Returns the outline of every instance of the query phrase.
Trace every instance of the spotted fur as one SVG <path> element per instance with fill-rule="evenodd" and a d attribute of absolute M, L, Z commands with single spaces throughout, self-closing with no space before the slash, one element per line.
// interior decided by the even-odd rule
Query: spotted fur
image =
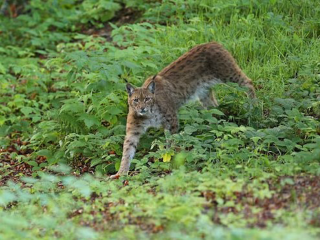
<path fill-rule="evenodd" d="M 154 77 L 149 77 L 140 88 L 127 84 L 129 111 L 127 118 L 126 134 L 123 149 L 123 153 L 120 168 L 117 174 L 110 178 L 116 178 L 129 172 L 130 163 L 134 155 L 141 135 L 150 127 L 163 127 L 173 133 L 178 132 L 178 119 L 177 114 L 179 107 L 191 99 L 198 98 L 205 108 L 212 106 L 219 106 L 211 87 L 215 84 L 227 82 L 234 82 L 240 85 L 248 88 L 250 97 L 255 99 L 255 90 L 251 80 L 245 75 L 229 52 L 223 48 L 220 44 L 213 42 L 196 46 L 166 67 Z"/>

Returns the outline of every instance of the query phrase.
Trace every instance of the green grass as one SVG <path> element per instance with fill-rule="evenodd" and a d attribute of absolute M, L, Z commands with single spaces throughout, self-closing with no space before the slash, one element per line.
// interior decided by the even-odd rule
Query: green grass
<path fill-rule="evenodd" d="M 166 239 L 316 239 L 319 235 L 319 222 L 320 128 L 320 86 L 320 6 L 317 1 L 286 0 L 210 1 L 165 1 L 159 2 L 102 0 L 98 1 L 48 1 L 44 5 L 41 1 L 31 0 L 16 18 L 0 16 L 0 168 L 0 237 L 8 239 L 36 238 L 87 239 L 139 239 L 143 238 Z M 202 110 L 198 103 L 189 103 L 179 111 L 180 133 L 172 136 L 172 147 L 166 148 L 163 130 L 151 130 L 143 138 L 133 163 L 131 175 L 122 177 L 117 181 L 109 181 L 107 177 L 118 169 L 121 158 L 127 108 L 124 78 L 139 87 L 147 77 L 157 72 L 195 45 L 212 41 L 220 42 L 232 53 L 243 70 L 253 81 L 257 89 L 258 101 L 254 106 L 238 86 L 230 84 L 215 87 L 220 104 L 218 109 Z M 120 24 L 121 3 L 133 9 L 137 17 L 135 24 Z M 98 34 L 110 20 L 112 29 L 106 39 Z M 90 28 L 95 34 L 85 35 Z"/>

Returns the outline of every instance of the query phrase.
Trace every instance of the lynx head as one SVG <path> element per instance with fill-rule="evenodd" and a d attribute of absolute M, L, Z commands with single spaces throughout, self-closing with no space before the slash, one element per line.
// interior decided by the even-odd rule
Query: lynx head
<path fill-rule="evenodd" d="M 140 87 L 140 88 L 132 86 L 129 82 L 128 84 L 127 82 L 126 89 L 128 93 L 128 99 L 129 107 L 139 116 L 146 116 L 151 115 L 152 111 L 152 108 L 155 102 L 155 82 L 152 80 L 147 87 Z"/>

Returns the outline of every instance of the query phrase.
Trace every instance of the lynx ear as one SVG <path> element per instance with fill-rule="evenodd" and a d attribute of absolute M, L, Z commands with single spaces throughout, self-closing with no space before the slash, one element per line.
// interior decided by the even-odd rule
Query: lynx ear
<path fill-rule="evenodd" d="M 126 86 L 126 90 L 129 96 L 131 96 L 133 93 L 135 89 L 135 87 L 129 83 L 127 83 Z"/>
<path fill-rule="evenodd" d="M 150 92 L 154 94 L 155 90 L 155 82 L 152 80 L 147 87 L 147 88 Z"/>
<path fill-rule="evenodd" d="M 154 81 L 156 79 L 157 75 L 157 74 L 153 76 L 152 80 Z"/>

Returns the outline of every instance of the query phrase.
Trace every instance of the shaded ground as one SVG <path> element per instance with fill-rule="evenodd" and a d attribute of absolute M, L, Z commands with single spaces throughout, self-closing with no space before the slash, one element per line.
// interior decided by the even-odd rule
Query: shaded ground
<path fill-rule="evenodd" d="M 31 177 L 36 171 L 50 172 L 46 166 L 41 165 L 46 162 L 46 156 L 32 156 L 32 150 L 26 147 L 28 143 L 20 140 L 19 134 L 15 134 L 13 138 L 13 135 L 7 136 L 10 140 L 10 145 L 5 149 L 0 149 L 0 186 L 4 186 L 8 181 L 21 182 L 20 178 L 23 176 Z M 77 171 L 73 174 L 78 175 L 76 172 L 79 172 L 80 174 L 87 173 L 93 173 L 94 169 L 90 167 L 90 163 L 83 160 L 83 161 L 79 160 L 79 161 L 73 163 L 73 168 Z M 16 156 L 27 158 L 25 161 L 16 159 Z M 35 160 L 33 161 L 30 161 L 30 158 Z M 29 164 L 33 162 L 32 166 Z M 34 167 L 38 168 L 35 170 Z"/>
<path fill-rule="evenodd" d="M 116 13 L 115 17 L 110 20 L 110 22 L 118 26 L 120 26 L 124 24 L 131 24 L 135 22 L 139 17 L 141 14 L 140 12 L 135 10 L 131 8 L 125 8 L 125 6 L 123 6 L 123 8 Z M 84 28 L 82 29 L 82 33 L 89 35 L 105 37 L 107 41 L 112 41 L 111 34 L 112 28 L 108 21 L 107 23 L 105 23 L 103 28 L 98 29 L 94 27 L 90 28 Z"/>
<path fill-rule="evenodd" d="M 231 213 L 240 216 L 248 221 L 247 226 L 264 228 L 268 226 L 268 222 L 278 223 L 282 222 L 281 215 L 277 214 L 279 210 L 294 211 L 312 211 L 320 206 L 320 176 L 315 176 L 302 175 L 292 177 L 292 176 L 270 179 L 266 182 L 272 195 L 268 197 L 261 198 L 253 193 L 253 191 L 244 186 L 241 192 L 234 192 L 231 197 L 225 197 L 221 200 L 232 203 L 229 207 L 221 207 L 219 203 L 219 199 L 213 191 L 203 191 L 200 196 L 206 199 L 207 203 L 203 207 L 203 211 L 214 213 L 212 219 L 213 223 L 224 225 L 223 219 L 226 215 Z M 32 176 L 34 166 L 29 165 L 27 162 L 19 161 L 10 157 L 15 154 L 28 156 L 33 152 L 29 149 L 22 148 L 28 143 L 21 141 L 18 136 L 15 140 L 11 139 L 11 145 L 6 149 L 1 149 L 0 152 L 1 175 L 0 186 L 4 186 L 9 181 L 24 183 L 20 180 L 21 176 Z M 93 208 L 88 212 L 92 217 L 91 221 L 85 220 L 80 220 L 80 223 L 85 226 L 89 226 L 101 231 L 106 229 L 117 228 L 117 222 L 120 217 L 115 213 L 110 213 L 110 206 L 125 204 L 124 200 L 116 203 L 112 202 L 105 204 L 103 210 L 95 208 L 96 203 L 102 201 L 102 197 L 95 193 L 93 193 L 90 200 L 82 200 Z M 153 233 L 159 232 L 165 228 L 161 225 L 151 224 L 145 219 L 139 218 L 132 218 L 128 220 L 130 224 L 137 225 L 143 230 Z M 79 173 L 93 173 L 94 169 L 90 168 L 84 161 L 79 161 L 74 167 Z M 315 212 L 309 220 L 309 224 L 315 227 L 320 227 L 320 213 Z M 83 209 L 76 209 L 68 214 L 69 218 L 80 217 L 84 213 Z M 35 160 L 39 167 L 46 160 L 45 156 L 38 156 Z M 123 187 L 130 185 L 130 181 L 123 181 Z M 48 172 L 47 167 L 42 167 L 41 171 Z M 149 194 L 157 195 L 157 191 Z M 99 220 L 102 215 L 103 221 Z M 63 188 L 63 184 L 58 187 Z"/>
<path fill-rule="evenodd" d="M 293 177 L 284 177 L 267 181 L 269 188 L 273 193 L 271 197 L 262 199 L 255 197 L 253 193 L 244 187 L 243 192 L 234 192 L 235 199 L 233 199 L 235 206 L 239 205 L 243 206 L 243 209 L 239 211 L 234 207 L 219 207 L 216 198 L 215 194 L 209 191 L 202 194 L 211 204 L 205 208 L 214 208 L 216 213 L 213 219 L 215 223 L 221 224 L 221 212 L 226 214 L 232 212 L 235 214 L 239 214 L 243 215 L 245 219 L 250 220 L 248 227 L 261 227 L 263 228 L 267 226 L 268 221 L 273 220 L 271 221 L 281 222 L 281 217 L 277 216 L 276 211 L 278 210 L 299 211 L 314 210 L 320 206 L 320 176 L 297 176 Z M 320 215 L 316 216 L 310 220 L 310 224 L 319 227 L 319 219 Z M 259 208 L 258 213 L 251 208 Z M 224 199 L 226 202 L 232 199 Z"/>

